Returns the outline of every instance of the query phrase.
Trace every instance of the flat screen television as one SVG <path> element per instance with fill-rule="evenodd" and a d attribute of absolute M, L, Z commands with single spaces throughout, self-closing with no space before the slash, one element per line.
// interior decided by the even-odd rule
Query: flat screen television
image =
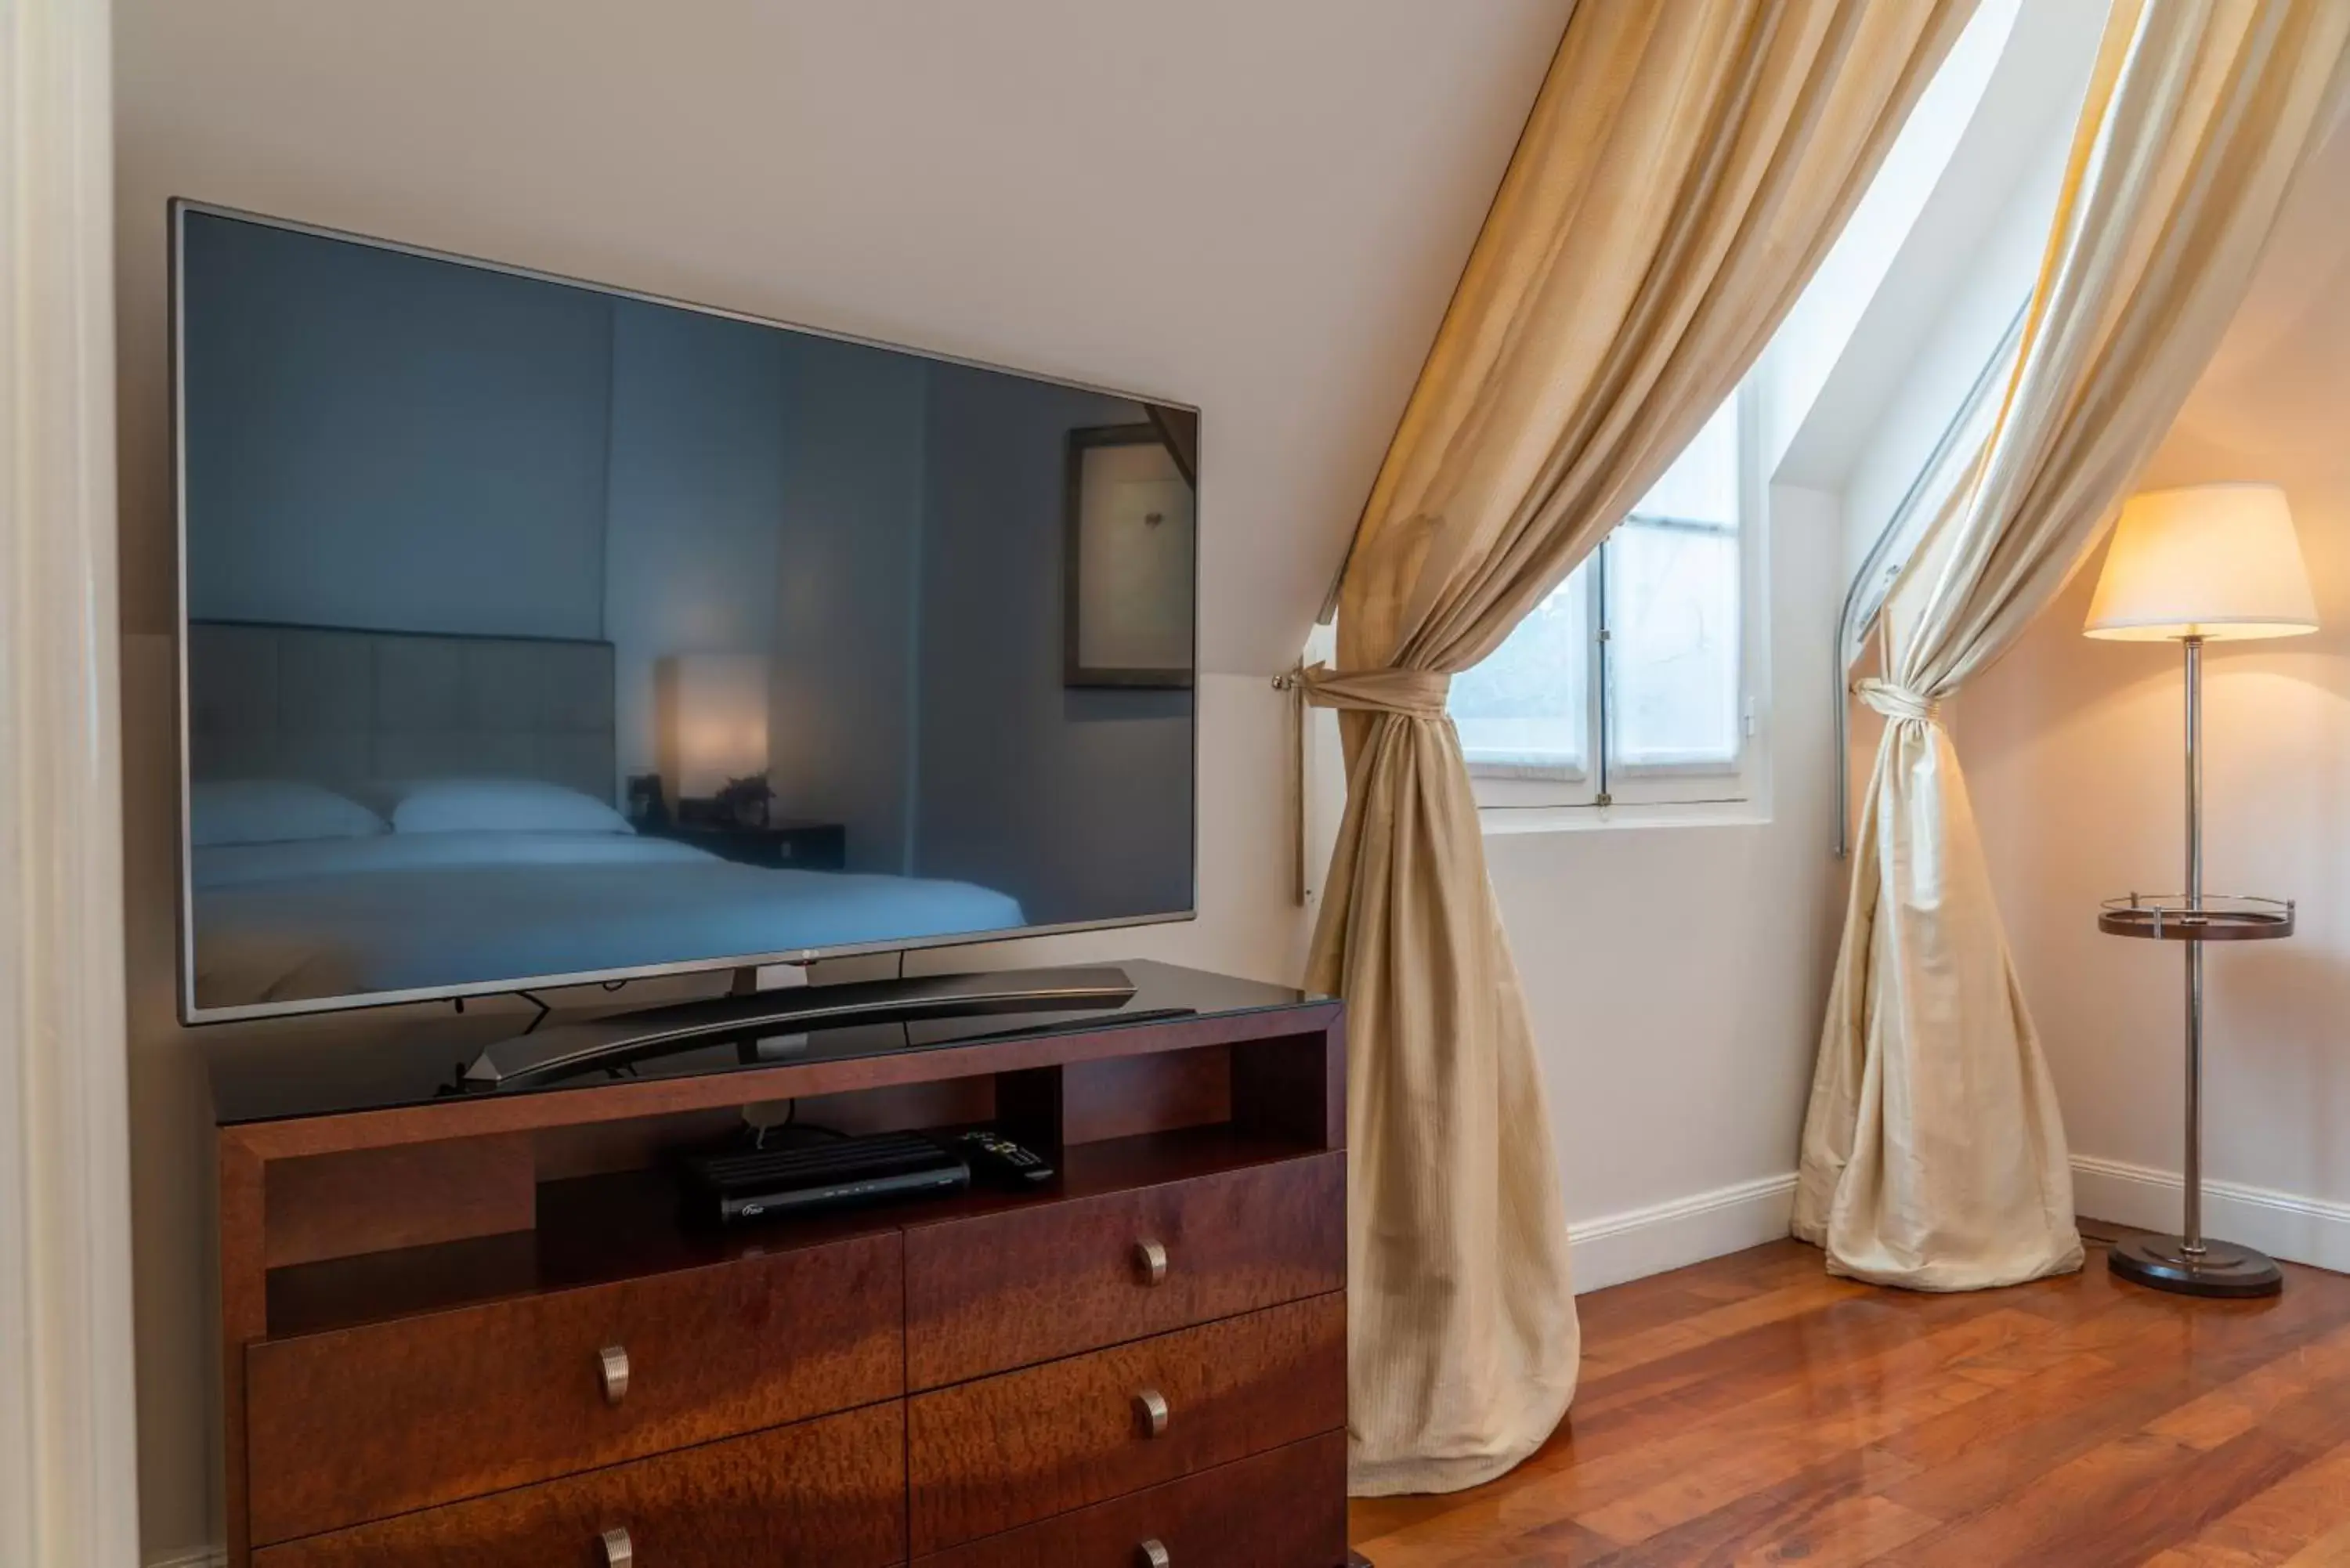
<path fill-rule="evenodd" d="M 182 202 L 172 222 L 180 610 L 182 1011 L 191 1023 L 463 996 L 1189 918 L 1194 907 L 1197 411 L 1188 407 Z"/>

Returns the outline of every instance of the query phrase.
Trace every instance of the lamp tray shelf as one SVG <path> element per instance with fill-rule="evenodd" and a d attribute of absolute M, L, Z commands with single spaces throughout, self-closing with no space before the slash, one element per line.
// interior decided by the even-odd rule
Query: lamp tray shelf
<path fill-rule="evenodd" d="M 2103 902 L 2097 927 L 2104 933 L 2149 940 L 2197 942 L 2277 940 L 2292 936 L 2294 930 L 2296 913 L 2294 902 L 2252 896 L 2205 895 L 2199 899 L 2174 894 L 2133 894 Z"/>

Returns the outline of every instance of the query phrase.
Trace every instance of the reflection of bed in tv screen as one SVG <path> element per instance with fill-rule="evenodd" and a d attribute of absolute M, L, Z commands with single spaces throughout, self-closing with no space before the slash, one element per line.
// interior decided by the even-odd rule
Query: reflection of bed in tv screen
<path fill-rule="evenodd" d="M 1195 416 L 1181 409 L 184 205 L 175 213 L 185 707 L 184 1012 L 192 1019 L 244 1016 L 1179 918 L 1192 911 Z M 837 849 L 806 870 L 790 863 L 785 824 L 811 826 Z"/>

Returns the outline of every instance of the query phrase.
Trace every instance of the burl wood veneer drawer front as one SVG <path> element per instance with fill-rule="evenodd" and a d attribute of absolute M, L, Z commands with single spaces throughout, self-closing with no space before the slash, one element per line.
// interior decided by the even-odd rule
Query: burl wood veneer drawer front
<path fill-rule="evenodd" d="M 903 1560 L 902 1403 L 891 1403 L 271 1547 L 255 1553 L 255 1568 L 599 1568 L 626 1560 L 639 1568 L 738 1568 L 822 1563 L 828 1568 L 865 1568 Z"/>
<path fill-rule="evenodd" d="M 249 1345 L 245 1356 L 250 1520 L 256 1544 L 288 1540 L 890 1398 L 903 1392 L 899 1240 L 884 1233 L 656 1276 Z"/>
<path fill-rule="evenodd" d="M 1331 1294 L 1135 1344 L 918 1396 L 908 1401 L 910 1507 L 913 1552 L 929 1552 L 1137 1491 L 1341 1428 L 1347 1414 L 1346 1316 L 1344 1294 Z"/>
<path fill-rule="evenodd" d="M 910 1229 L 906 1235 L 908 1379 L 911 1389 L 934 1387 L 1339 1290 L 1346 1279 L 1345 1154 L 1333 1151 L 1142 1189 Z"/>
<path fill-rule="evenodd" d="M 917 1560 L 915 1568 L 1133 1568 L 1154 1561 L 1148 1547 L 1155 1542 L 1170 1568 L 1336 1568 L 1347 1559 L 1347 1440 L 1340 1430 L 1145 1491 Z"/>

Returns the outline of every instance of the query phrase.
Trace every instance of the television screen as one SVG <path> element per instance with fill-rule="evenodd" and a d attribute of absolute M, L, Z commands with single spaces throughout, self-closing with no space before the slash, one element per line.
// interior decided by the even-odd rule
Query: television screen
<path fill-rule="evenodd" d="M 348 1006 L 1183 918 L 1193 909 L 1196 414 L 1185 408 L 182 202 L 174 206 L 183 782 L 183 1008 L 192 1021 Z"/>

